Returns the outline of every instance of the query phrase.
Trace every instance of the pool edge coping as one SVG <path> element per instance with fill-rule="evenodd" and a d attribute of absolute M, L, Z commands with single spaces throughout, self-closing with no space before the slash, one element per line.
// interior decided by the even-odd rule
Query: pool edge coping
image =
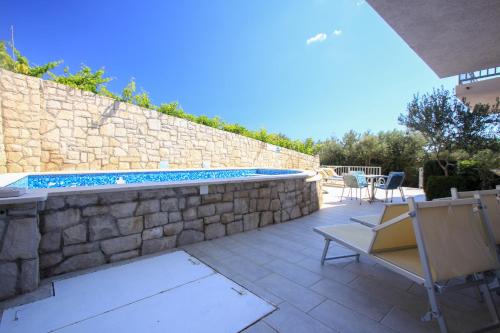
<path fill-rule="evenodd" d="M 294 179 L 311 178 L 311 181 L 317 181 L 317 179 L 313 179 L 316 173 L 312 171 L 307 171 L 299 169 L 286 169 L 299 171 L 299 173 L 293 174 L 271 175 L 264 175 L 249 177 L 239 177 L 219 179 L 210 179 L 170 182 L 153 182 L 129 184 L 97 185 L 98 186 L 42 189 L 28 189 L 25 194 L 17 197 L 12 197 L 0 198 L 0 205 L 5 204 L 10 204 L 36 202 L 45 201 L 48 197 L 68 195 L 79 195 L 142 190 L 157 190 L 180 187 L 185 187 L 206 186 L 233 183 L 242 183 L 268 181 Z M 82 173 L 109 173 L 171 171 L 191 171 L 214 170 L 225 170 L 254 169 L 254 168 L 233 168 L 216 168 L 204 169 L 200 168 L 188 169 L 153 169 L 131 170 L 116 170 L 94 171 L 82 170 Z M 17 173 L 0 175 L 0 187 L 5 186 L 24 177 L 31 175 L 64 174 L 71 174 L 76 172 L 75 171 L 49 172 L 37 172 Z M 255 169 L 282 170 L 284 169 L 275 168 L 255 167 Z M 4 184 L 8 178 L 9 183 Z"/>

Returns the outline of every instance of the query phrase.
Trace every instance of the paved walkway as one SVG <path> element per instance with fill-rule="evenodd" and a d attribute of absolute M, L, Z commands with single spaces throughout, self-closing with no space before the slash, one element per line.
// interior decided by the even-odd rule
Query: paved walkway
<path fill-rule="evenodd" d="M 184 248 L 188 252 L 261 297 L 278 306 L 277 310 L 247 329 L 245 333 L 266 332 L 422 332 L 437 331 L 436 323 L 423 323 L 418 319 L 427 309 L 427 302 L 423 288 L 362 257 L 359 264 L 350 259 L 344 259 L 320 265 L 319 260 L 323 245 L 322 238 L 311 230 L 315 226 L 349 222 L 349 216 L 381 213 L 382 203 L 370 204 L 353 200 L 339 201 L 340 190 L 335 188 L 325 188 L 329 192 L 324 197 L 324 204 L 321 210 L 307 217 L 253 231 L 191 245 Z M 473 290 L 465 290 L 440 297 L 451 331 L 467 332 L 488 323 L 489 318 L 485 305 L 477 301 Z M 343 247 L 333 246 L 329 253 L 348 253 Z M 406 190 L 407 194 L 423 198 L 421 190 Z"/>
<path fill-rule="evenodd" d="M 327 186 L 322 209 L 306 217 L 256 230 L 183 247 L 186 251 L 259 296 L 277 306 L 277 310 L 246 329 L 244 333 L 269 332 L 293 333 L 298 332 L 363 332 L 438 332 L 436 322 L 424 323 L 419 320 L 421 315 L 428 310 L 424 289 L 408 280 L 362 257 L 360 264 L 348 259 L 327 262 L 323 267 L 319 261 L 324 243 L 322 237 L 312 231 L 315 226 L 350 222 L 348 217 L 381 213 L 383 205 L 380 201 L 370 204 L 348 199 L 340 202 L 340 189 Z M 452 332 L 469 332 L 488 323 L 489 317 L 484 304 L 479 302 L 475 291 L 470 289 L 441 296 L 440 301 Z M 14 300 L 0 303 L 0 309 L 50 296 L 52 291 L 51 284 L 46 281 L 37 291 Z M 423 201 L 422 191 L 407 189 L 405 193 Z M 346 249 L 334 244 L 330 250 L 330 254 L 349 253 Z M 85 272 L 75 272 L 68 275 L 78 275 Z M 377 196 L 384 197 L 380 191 Z M 399 196 L 393 201 L 400 201 Z M 500 298 L 496 297 L 498 305 Z"/>

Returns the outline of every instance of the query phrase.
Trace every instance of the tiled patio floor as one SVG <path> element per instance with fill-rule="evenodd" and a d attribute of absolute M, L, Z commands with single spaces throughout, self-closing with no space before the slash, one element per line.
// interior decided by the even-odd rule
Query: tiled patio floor
<path fill-rule="evenodd" d="M 380 213 L 384 205 L 380 202 L 370 204 L 349 199 L 340 202 L 340 189 L 326 186 L 322 210 L 306 217 L 256 230 L 218 239 L 185 246 L 183 249 L 234 281 L 266 300 L 276 305 L 278 309 L 245 330 L 244 333 L 269 332 L 280 332 L 284 333 L 303 332 L 438 332 L 436 323 L 423 323 L 418 319 L 427 309 L 427 301 L 423 288 L 362 257 L 360 264 L 349 258 L 327 262 L 324 267 L 320 265 L 320 258 L 324 242 L 322 237 L 312 231 L 315 226 L 350 222 L 348 217 Z M 487 324 L 489 320 L 485 305 L 478 301 L 477 292 L 469 289 L 439 297 L 443 311 L 447 319 L 451 332 L 469 332 Z M 37 291 L 13 300 L 0 303 L 0 309 L 48 297 L 51 292 L 50 281 L 45 281 Z M 329 254 L 349 253 L 345 248 L 335 245 L 330 248 Z M 406 194 L 423 200 L 422 191 L 407 189 Z M 83 274 L 85 272 L 74 272 L 67 276 Z M 500 298 L 495 296 L 499 305 Z"/>
<path fill-rule="evenodd" d="M 339 201 L 340 190 L 335 188 L 325 188 L 329 193 L 325 195 L 323 208 L 312 215 L 289 222 L 231 236 L 186 246 L 185 250 L 256 294 L 278 306 L 279 309 L 247 329 L 246 333 L 265 332 L 417 332 L 437 331 L 436 323 L 423 323 L 418 319 L 427 309 L 427 302 L 423 288 L 362 257 L 360 263 L 345 259 L 320 265 L 319 259 L 322 251 L 323 239 L 311 230 L 315 226 L 349 222 L 349 217 L 382 212 L 382 203 L 369 204 L 365 202 L 360 206 L 355 200 Z M 489 319 L 485 305 L 478 301 L 474 290 L 465 290 L 439 297 L 452 332 L 467 332 L 487 324 Z M 330 253 L 342 253 L 348 251 L 338 246 L 332 246 Z M 423 196 L 419 190 L 408 190 L 406 194 Z"/>

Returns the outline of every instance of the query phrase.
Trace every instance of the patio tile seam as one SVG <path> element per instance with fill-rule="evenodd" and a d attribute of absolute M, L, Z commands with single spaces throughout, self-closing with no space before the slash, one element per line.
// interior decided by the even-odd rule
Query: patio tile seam
<path fill-rule="evenodd" d="M 310 319 L 321 324 L 322 325 L 333 331 L 339 333 L 343 333 L 334 328 L 317 319 L 311 316 L 311 315 L 307 313 L 311 311 L 314 309 L 312 309 L 307 312 L 305 312 L 291 303 L 287 301 L 285 301 L 278 307 L 282 308 L 280 307 L 285 303 L 309 318 Z M 265 323 L 275 330 L 280 333 L 287 333 L 285 332 L 281 332 L 270 323 L 266 321 L 268 316 L 265 316 L 267 317 L 263 319 Z M 321 303 L 314 307 L 315 308 L 327 301 L 329 300 L 327 299 L 321 302 Z"/>
<path fill-rule="evenodd" d="M 389 303 L 386 301 L 377 297 L 371 295 L 365 291 L 356 289 L 348 285 L 345 286 L 353 291 L 351 292 L 361 294 L 380 302 L 388 306 L 387 312 L 381 310 L 381 308 L 379 312 L 381 315 L 379 319 L 369 316 L 361 311 L 354 305 L 350 306 L 341 302 L 337 299 L 331 297 L 327 295 L 320 294 L 327 299 L 340 305 L 345 308 L 350 310 L 359 315 L 369 319 L 376 322 L 380 322 L 391 312 L 393 308 L 397 306 L 396 304 Z M 321 279 L 317 284 L 321 283 L 322 281 Z M 334 281 L 337 282 L 339 281 Z"/>

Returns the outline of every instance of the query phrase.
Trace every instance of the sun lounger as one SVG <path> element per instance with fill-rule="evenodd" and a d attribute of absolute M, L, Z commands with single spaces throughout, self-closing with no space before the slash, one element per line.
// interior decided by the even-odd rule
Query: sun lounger
<path fill-rule="evenodd" d="M 498 185 L 496 189 L 492 190 L 468 191 L 462 192 L 458 192 L 456 188 L 452 188 L 451 191 L 452 199 L 461 199 L 474 197 L 479 199 L 482 204 L 482 211 L 483 217 L 487 222 L 488 229 L 487 230 L 489 235 L 497 246 L 497 255 L 500 261 L 500 185 Z M 493 291 L 494 289 L 499 295 L 500 291 L 500 271 L 496 271 L 496 279 L 489 284 L 489 289 Z M 483 294 L 479 293 L 481 299 Z"/>
<path fill-rule="evenodd" d="M 500 245 L 500 184 L 494 189 L 490 190 L 474 191 L 458 192 L 456 188 L 451 188 L 452 199 L 462 199 L 476 197 L 480 199 L 483 206 L 482 210 L 491 228 L 491 231 L 494 238 L 496 244 Z"/>
<path fill-rule="evenodd" d="M 394 204 L 385 204 L 382 214 L 378 215 L 368 215 L 351 217 L 350 220 L 371 227 L 381 224 L 390 220 L 400 215 L 409 211 L 408 204 L 406 203 L 398 203 Z"/>
<path fill-rule="evenodd" d="M 451 290 L 479 285 L 493 320 L 493 326 L 498 326 L 499 318 L 484 276 L 484 272 L 499 269 L 499 264 L 492 239 L 484 232 L 488 222 L 482 218 L 480 200 L 475 198 L 443 201 L 421 202 L 417 203 L 410 197 L 409 204 L 410 211 L 372 228 L 357 224 L 348 224 L 314 228 L 316 231 L 325 237 L 325 248 L 321 261 L 338 258 L 325 258 L 331 241 L 336 242 L 354 251 L 357 260 L 360 254 L 365 255 L 379 264 L 421 285 L 425 286 L 431 309 L 423 318 L 427 320 L 437 319 L 441 332 L 447 332 L 446 322 L 437 302 L 436 294 Z M 468 276 L 474 277 L 452 287 L 445 284 L 448 280 Z"/>
<path fill-rule="evenodd" d="M 335 169 L 329 168 L 321 168 L 317 170 L 318 172 L 322 177 L 325 182 L 325 183 L 335 185 L 342 185 L 343 179 L 341 175 L 340 177 L 337 173 L 336 175 Z"/>

